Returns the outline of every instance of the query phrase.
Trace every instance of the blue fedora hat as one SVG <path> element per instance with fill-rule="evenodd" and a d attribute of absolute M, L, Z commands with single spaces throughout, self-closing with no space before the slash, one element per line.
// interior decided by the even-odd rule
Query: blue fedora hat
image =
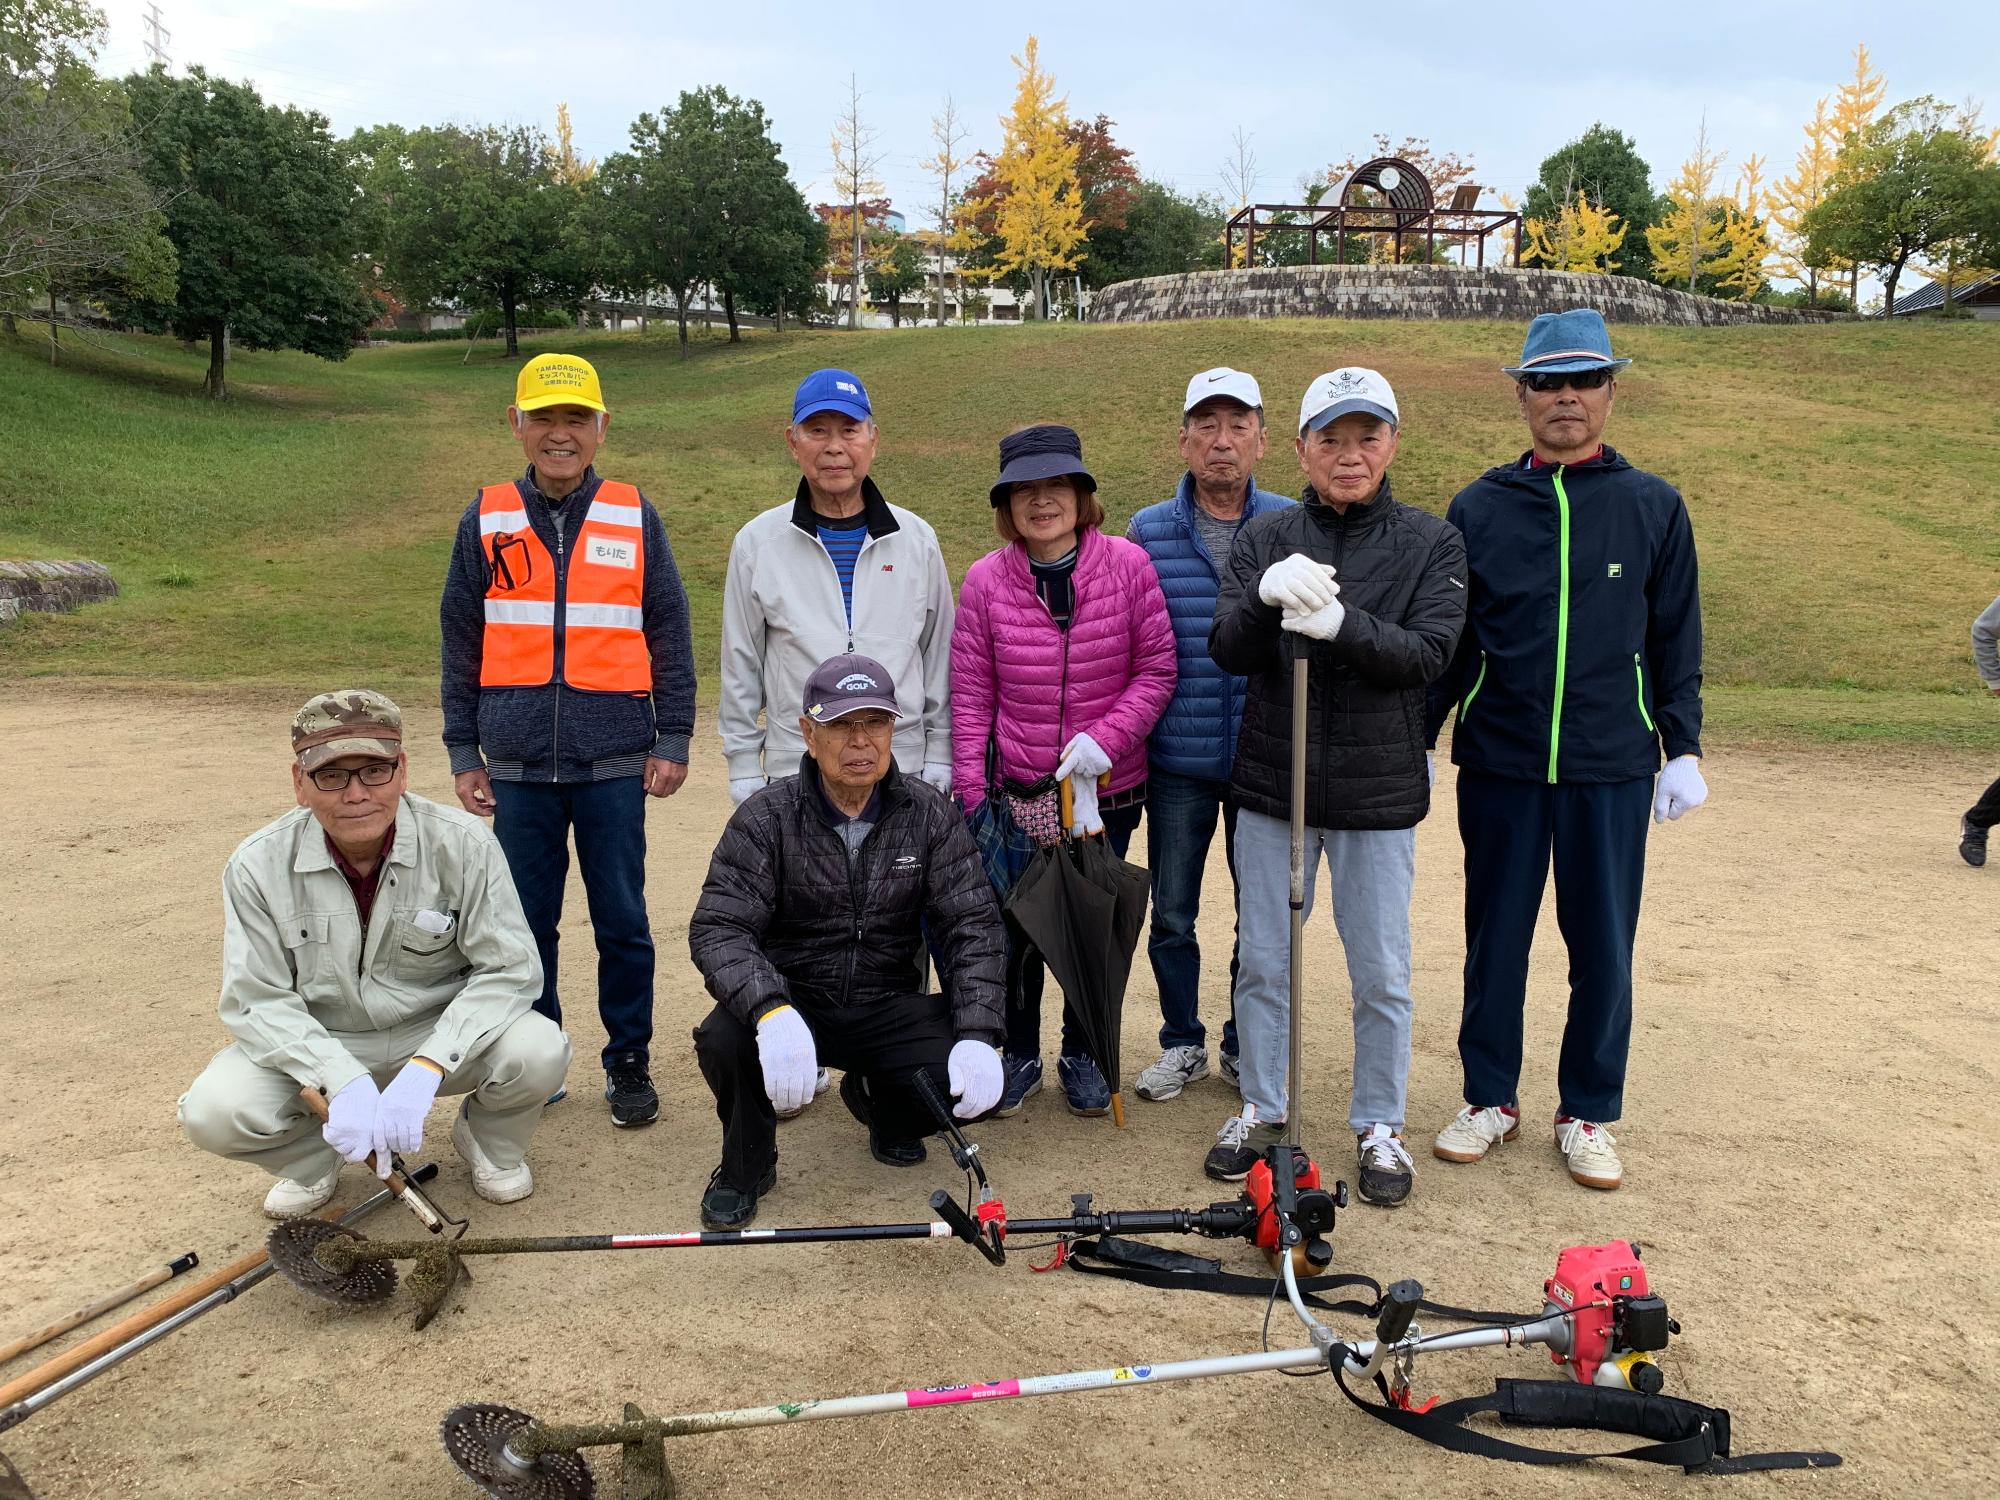
<path fill-rule="evenodd" d="M 1613 357 L 1608 330 L 1602 315 L 1594 309 L 1579 308 L 1538 315 L 1533 319 L 1525 339 L 1519 364 L 1502 367 L 1503 373 L 1516 377 L 1532 374 L 1622 368 L 1631 363 L 1631 359 Z"/>

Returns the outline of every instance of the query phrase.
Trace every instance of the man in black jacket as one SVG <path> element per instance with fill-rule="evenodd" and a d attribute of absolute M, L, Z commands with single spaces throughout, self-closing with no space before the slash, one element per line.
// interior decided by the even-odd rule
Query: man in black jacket
<path fill-rule="evenodd" d="M 1577 309 L 1536 317 L 1512 376 L 1534 446 L 1517 460 L 1491 470 L 1456 495 L 1446 515 L 1464 533 L 1470 568 L 1470 619 L 1451 670 L 1433 686 L 1427 726 L 1430 743 L 1454 707 L 1459 823 L 1465 853 L 1467 950 L 1460 1043 L 1466 1105 L 1436 1138 L 1439 1159 L 1471 1163 L 1518 1132 L 1525 990 L 1533 929 L 1552 862 L 1560 926 L 1569 952 L 1570 999 L 1559 1064 L 1555 1141 L 1576 1183 L 1615 1190 L 1624 1172 L 1606 1123 L 1620 1118 L 1630 1034 L 1632 953 L 1640 904 L 1648 809 L 1656 822 L 1677 819 L 1708 795 L 1700 770 L 1702 643 L 1695 546 L 1689 516 L 1678 492 L 1601 444 L 1619 367 L 1600 313 Z"/>
<path fill-rule="evenodd" d="M 891 751 L 899 712 L 892 676 L 879 662 L 846 654 L 824 662 L 807 678 L 800 729 L 807 748 L 797 775 L 780 778 L 749 796 L 734 812 L 715 851 L 689 930 L 690 952 L 716 1005 L 694 1033 L 697 1056 L 724 1128 L 723 1155 L 701 1202 L 702 1223 L 717 1229 L 746 1225 L 776 1178 L 776 1117 L 809 1101 L 821 1062 L 844 1070 L 841 1099 L 868 1130 L 871 1154 L 886 1165 L 907 1166 L 923 1161 L 935 1122 L 910 1079 L 919 1068 L 958 1100 L 954 1115 L 967 1120 L 988 1112 L 1000 1098 L 1006 944 L 998 905 L 957 805 L 923 779 L 899 773 Z M 920 993 L 926 929 L 938 953 L 945 995 Z"/>
<path fill-rule="evenodd" d="M 1408 1198 L 1413 1164 L 1401 1141 L 1412 1016 L 1409 908 L 1414 878 L 1415 826 L 1428 812 L 1431 779 L 1422 736 L 1424 689 L 1450 660 L 1465 618 L 1464 552 L 1456 529 L 1392 497 L 1387 477 L 1399 440 L 1399 411 L 1389 383 L 1372 369 L 1346 368 L 1315 379 L 1302 402 L 1296 448 L 1308 480 L 1301 506 L 1256 517 L 1242 528 L 1221 585 L 1209 645 L 1217 665 L 1250 681 L 1230 790 L 1238 809 L 1236 864 L 1241 894 L 1240 968 L 1235 993 L 1243 1112 L 1226 1121 L 1204 1165 L 1210 1176 L 1238 1181 L 1277 1137 L 1287 1109 L 1292 660 L 1308 652 L 1305 902 L 1309 916 L 1319 854 L 1327 857 L 1335 919 L 1346 955 L 1353 995 L 1354 1062 L 1349 1121 L 1359 1143 L 1359 1191 L 1367 1201 L 1392 1207 Z"/>

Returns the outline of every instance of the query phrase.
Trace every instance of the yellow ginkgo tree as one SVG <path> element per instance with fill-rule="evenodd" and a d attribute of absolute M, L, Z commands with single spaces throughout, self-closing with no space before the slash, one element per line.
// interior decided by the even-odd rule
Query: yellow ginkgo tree
<path fill-rule="evenodd" d="M 1056 98 L 1054 78 L 1039 67 L 1037 38 L 1030 35 L 1023 55 L 1012 58 L 1020 75 L 1012 111 L 1002 117 L 1003 145 L 993 164 L 993 177 L 999 189 L 992 201 L 998 246 L 991 265 L 983 272 L 989 280 L 1019 274 L 1031 283 L 1037 316 L 1047 317 L 1049 273 L 1076 267 L 1086 238 L 1082 198 L 1076 174 L 1077 146 L 1067 138 L 1067 98 Z"/>
<path fill-rule="evenodd" d="M 1814 117 L 1804 126 L 1805 142 L 1796 158 L 1794 174 L 1781 180 L 1768 196 L 1769 223 L 1778 231 L 1778 269 L 1783 275 L 1802 282 L 1810 299 L 1818 297 L 1821 279 L 1846 268 L 1830 264 L 1816 264 L 1807 260 L 1803 217 L 1822 201 L 1829 190 L 1840 145 L 1825 96 L 1817 100 Z"/>
<path fill-rule="evenodd" d="M 1552 221 L 1530 218 L 1525 221 L 1526 240 L 1521 261 L 1558 270 L 1610 274 L 1619 270 L 1619 262 L 1612 258 L 1623 245 L 1627 230 L 1617 225 L 1620 215 L 1592 204 L 1587 193 L 1580 189 Z"/>

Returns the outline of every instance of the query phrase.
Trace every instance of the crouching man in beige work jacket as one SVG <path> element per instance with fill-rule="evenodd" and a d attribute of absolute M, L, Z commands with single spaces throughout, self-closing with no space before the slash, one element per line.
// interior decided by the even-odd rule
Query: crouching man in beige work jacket
<path fill-rule="evenodd" d="M 236 1042 L 216 1056 L 180 1101 L 180 1120 L 191 1141 L 211 1153 L 254 1163 L 279 1178 L 263 1205 L 273 1219 L 311 1213 L 332 1198 L 342 1161 L 363 1162 L 374 1152 L 386 1177 L 391 1151 L 416 1154 L 436 1095 L 464 1094 L 451 1137 L 481 1198 L 514 1202 L 533 1191 L 526 1153 L 545 1101 L 564 1078 L 570 1046 L 557 1025 L 530 1009 L 543 986 L 537 951 L 499 844 L 480 818 L 408 794 L 400 710 L 380 693 L 348 689 L 312 698 L 292 720 L 293 782 L 299 806 L 241 843 L 224 872 L 225 936 L 219 1015 Z M 305 1085 L 325 1092 L 331 1117 L 322 1129 L 299 1095 Z"/>

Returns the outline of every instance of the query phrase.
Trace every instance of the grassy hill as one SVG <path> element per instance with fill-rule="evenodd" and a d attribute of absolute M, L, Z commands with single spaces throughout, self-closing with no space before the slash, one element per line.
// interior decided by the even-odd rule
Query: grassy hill
<path fill-rule="evenodd" d="M 338 678 L 424 695 L 436 681 L 436 595 L 454 522 L 477 485 L 514 474 L 522 461 L 503 424 L 514 365 L 494 345 L 398 345 L 329 365 L 298 354 L 242 354 L 232 363 L 232 401 L 218 405 L 198 395 L 204 356 L 150 338 L 66 334 L 62 365 L 51 369 L 39 328 L 0 340 L 0 557 L 91 557 L 110 564 L 125 593 L 110 605 L 0 628 L 0 677 L 55 674 L 313 687 Z M 1890 738 L 1937 744 L 2000 746 L 2000 717 L 1971 674 L 1966 628 L 2000 583 L 2000 328 L 1937 324 L 1717 330 L 1618 328 L 1619 349 L 1633 356 L 1608 436 L 1626 455 L 1682 487 L 1702 546 L 1713 726 L 1727 739 Z M 754 335 L 742 346 L 699 340 L 684 361 L 669 336 L 580 335 L 563 342 L 598 362 L 615 415 L 601 469 L 640 484 L 665 514 L 694 605 L 703 674 L 713 676 L 726 547 L 744 518 L 789 496 L 797 478 L 781 441 L 793 384 L 815 365 L 849 364 L 868 381 L 884 431 L 875 475 L 889 495 L 932 521 L 956 571 L 994 544 L 986 495 L 999 436 L 1021 421 L 1052 418 L 1077 425 L 1114 523 L 1169 491 L 1181 468 L 1172 442 L 1186 376 L 1220 362 L 1255 371 L 1270 399 L 1274 444 L 1259 476 L 1271 488 L 1296 491 L 1300 474 L 1285 437 L 1309 377 L 1338 363 L 1374 364 L 1393 380 L 1406 414 L 1396 493 L 1435 510 L 1468 478 L 1526 445 L 1499 363 L 1518 349 L 1519 328 L 1486 324 L 1286 322 Z"/>

